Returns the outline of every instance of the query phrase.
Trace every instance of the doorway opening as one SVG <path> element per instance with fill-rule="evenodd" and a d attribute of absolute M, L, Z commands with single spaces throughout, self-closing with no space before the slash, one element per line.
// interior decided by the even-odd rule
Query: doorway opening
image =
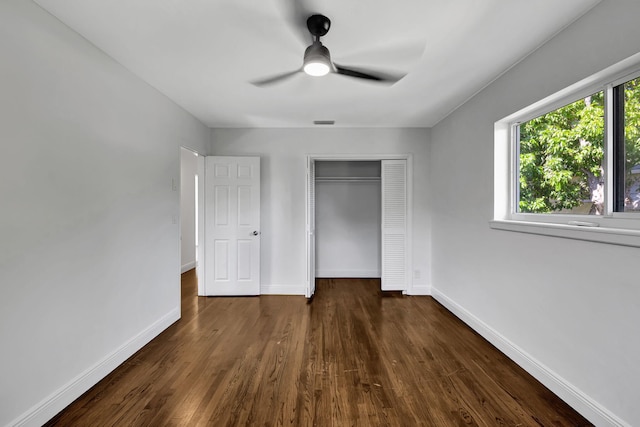
<path fill-rule="evenodd" d="M 191 149 L 180 147 L 180 231 L 179 235 L 181 286 L 181 302 L 185 293 L 185 286 L 198 288 L 202 283 L 201 260 L 203 256 L 202 247 L 203 218 L 202 211 L 203 187 L 202 183 L 204 168 L 204 156 Z M 193 293 L 187 290 L 187 294 Z"/>

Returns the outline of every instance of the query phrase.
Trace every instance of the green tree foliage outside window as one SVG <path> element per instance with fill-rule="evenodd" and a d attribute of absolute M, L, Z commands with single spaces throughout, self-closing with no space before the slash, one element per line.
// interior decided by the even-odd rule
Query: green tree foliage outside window
<path fill-rule="evenodd" d="M 603 203 L 604 115 L 604 93 L 599 92 L 524 123 L 520 124 L 519 193 L 519 211 L 527 213 L 549 213 L 563 211 L 567 212 L 582 205 L 592 203 L 588 213 L 602 213 Z"/>
<path fill-rule="evenodd" d="M 640 211 L 639 200 L 632 200 L 631 191 L 640 184 L 640 174 L 631 170 L 635 166 L 640 165 L 640 78 L 624 83 L 624 131 L 625 153 L 625 166 L 624 187 L 625 211 Z"/>
<path fill-rule="evenodd" d="M 530 213 L 576 213 L 603 214 L 604 207 L 604 92 L 599 92 L 519 125 L 519 212 Z M 640 211 L 640 77 L 620 85 L 624 93 L 624 117 L 614 117 L 613 121 L 624 120 L 624 170 L 612 178 L 624 183 L 624 211 Z"/>

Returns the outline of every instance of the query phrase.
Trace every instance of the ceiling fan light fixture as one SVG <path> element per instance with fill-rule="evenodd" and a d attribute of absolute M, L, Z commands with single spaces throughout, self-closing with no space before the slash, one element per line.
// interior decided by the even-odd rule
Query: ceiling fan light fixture
<path fill-rule="evenodd" d="M 303 69 L 306 74 L 317 77 L 326 75 L 331 71 L 332 67 L 329 50 L 318 41 L 316 41 L 305 50 L 303 65 Z"/>
<path fill-rule="evenodd" d="M 304 72 L 311 76 L 320 77 L 325 75 L 329 73 L 330 67 L 326 63 L 320 62 L 309 62 L 304 65 Z"/>

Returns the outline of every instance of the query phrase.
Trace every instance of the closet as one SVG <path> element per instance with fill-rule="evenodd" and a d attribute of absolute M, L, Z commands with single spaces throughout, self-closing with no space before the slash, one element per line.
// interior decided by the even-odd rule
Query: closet
<path fill-rule="evenodd" d="M 315 221 L 316 243 L 316 276 L 322 278 L 377 278 L 381 276 L 381 161 L 315 161 Z"/>
<path fill-rule="evenodd" d="M 371 155 L 363 159 L 342 159 L 308 155 L 307 160 L 306 217 L 307 271 L 306 295 L 309 299 L 315 294 L 315 277 L 380 277 L 382 291 L 398 290 L 406 292 L 410 289 L 411 229 L 411 156 L 381 156 Z"/>

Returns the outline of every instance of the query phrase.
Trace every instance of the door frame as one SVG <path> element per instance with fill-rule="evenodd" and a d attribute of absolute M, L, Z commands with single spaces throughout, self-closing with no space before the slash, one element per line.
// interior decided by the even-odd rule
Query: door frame
<path fill-rule="evenodd" d="M 205 162 L 206 156 L 202 155 L 198 155 L 197 166 L 198 185 L 196 198 L 197 212 L 197 220 L 196 224 L 197 230 L 196 265 L 196 273 L 198 284 L 198 290 L 197 295 L 201 296 L 206 294 L 205 275 L 206 274 L 204 262 L 205 258 L 205 203 Z"/>
<path fill-rule="evenodd" d="M 204 205 L 204 187 L 203 183 L 204 173 L 204 161 L 205 155 L 194 149 L 186 146 L 180 145 L 178 153 L 179 157 L 180 171 L 177 188 L 180 206 L 178 218 L 177 222 L 178 226 L 178 248 L 179 270 L 178 289 L 181 291 L 182 257 L 181 225 L 183 212 L 181 203 L 182 197 L 182 187 L 181 183 L 182 169 L 182 149 L 193 153 L 197 158 L 196 175 L 198 178 L 198 192 L 195 196 L 195 206 L 197 218 L 196 223 L 196 256 L 195 265 L 198 284 L 198 294 L 200 294 L 200 289 L 204 289 L 204 272 L 203 263 L 199 261 L 204 260 L 204 217 L 203 213 Z"/>
<path fill-rule="evenodd" d="M 306 163 L 305 167 L 308 175 L 310 164 L 319 161 L 371 161 L 394 160 L 406 160 L 407 168 L 406 185 L 407 197 L 406 201 L 407 215 L 407 227 L 406 231 L 407 235 L 407 259 L 406 268 L 407 288 L 402 290 L 402 294 L 412 294 L 413 284 L 413 242 L 413 154 L 307 154 L 305 159 Z M 315 262 L 310 259 L 314 252 L 310 246 L 309 230 L 306 230 L 306 254 L 307 270 L 310 271 L 311 267 Z M 311 209 L 310 189 L 308 185 L 305 185 L 305 207 L 307 214 L 307 220 L 304 227 L 308 227 L 309 213 Z M 307 292 L 307 298 L 311 288 L 311 284 L 308 277 L 306 286 Z M 315 192 L 315 180 L 312 184 Z M 315 270 L 312 275 L 315 279 Z"/>

